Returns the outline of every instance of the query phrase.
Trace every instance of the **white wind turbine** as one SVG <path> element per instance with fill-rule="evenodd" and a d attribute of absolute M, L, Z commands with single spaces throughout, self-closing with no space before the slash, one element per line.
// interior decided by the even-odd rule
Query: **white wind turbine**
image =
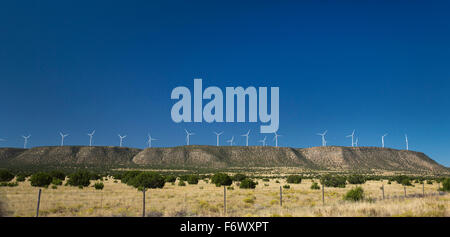
<path fill-rule="evenodd" d="M 159 139 L 152 138 L 150 134 L 148 134 L 148 139 L 147 144 L 148 142 L 148 147 L 151 148 L 152 146 L 152 141 L 158 140 Z"/>
<path fill-rule="evenodd" d="M 406 150 L 409 150 L 409 143 L 407 134 L 405 134 L 406 144 Z"/>
<path fill-rule="evenodd" d="M 219 146 L 219 139 L 220 135 L 224 134 L 223 133 L 223 132 L 218 133 L 216 132 L 213 133 L 217 136 L 216 146 Z"/>
<path fill-rule="evenodd" d="M 195 135 L 195 133 L 191 133 L 186 129 L 185 128 L 186 136 L 186 142 L 188 146 L 190 143 L 190 137 L 191 135 Z"/>
<path fill-rule="evenodd" d="M 358 147 L 358 139 L 360 138 L 356 138 L 355 145 L 355 147 Z"/>
<path fill-rule="evenodd" d="M 59 133 L 61 137 L 61 146 L 64 146 L 64 138 L 70 135 L 68 134 L 64 134 L 61 132 Z"/>
<path fill-rule="evenodd" d="M 226 141 L 226 142 L 230 143 L 230 146 L 233 146 L 234 137 L 233 135 L 231 139 Z"/>
<path fill-rule="evenodd" d="M 278 147 L 278 137 L 283 135 L 280 135 L 275 132 L 274 131 L 274 136 L 273 140 L 275 140 L 275 146 Z"/>
<path fill-rule="evenodd" d="M 265 136 L 263 140 L 260 140 L 258 141 L 262 143 L 262 146 L 266 146 L 266 141 L 267 137 Z"/>
<path fill-rule="evenodd" d="M 352 141 L 352 147 L 354 147 L 354 143 L 355 145 L 354 140 L 355 130 L 353 130 L 352 134 L 345 137 L 351 137 Z"/>
<path fill-rule="evenodd" d="M 382 145 L 383 149 L 385 146 L 385 142 L 384 138 L 389 134 L 384 134 L 382 137 Z"/>
<path fill-rule="evenodd" d="M 95 130 L 93 130 L 92 133 L 90 133 L 86 134 L 90 137 L 89 142 L 89 146 L 92 146 L 92 141 L 94 133 L 95 135 Z"/>
<path fill-rule="evenodd" d="M 325 134 L 326 135 L 327 134 L 327 130 L 323 133 L 318 133 L 316 134 L 322 137 L 322 146 L 326 146 Z"/>
<path fill-rule="evenodd" d="M 245 134 L 244 134 L 240 136 L 245 136 L 246 138 L 246 146 L 248 146 L 248 142 L 250 130 L 247 130 L 249 131 Z"/>
<path fill-rule="evenodd" d="M 119 134 L 118 135 L 120 139 L 120 141 L 119 146 L 122 147 L 123 141 L 123 139 L 127 137 L 126 135 L 122 136 Z"/>
<path fill-rule="evenodd" d="M 24 139 L 24 147 L 26 150 L 26 148 L 28 141 L 28 139 L 32 136 L 30 135 L 26 136 L 22 136 Z"/>

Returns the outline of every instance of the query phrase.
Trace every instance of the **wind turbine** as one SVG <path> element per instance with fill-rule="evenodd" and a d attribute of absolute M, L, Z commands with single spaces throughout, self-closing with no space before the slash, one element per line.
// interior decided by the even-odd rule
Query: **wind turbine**
<path fill-rule="evenodd" d="M 246 138 L 246 146 L 248 146 L 248 142 L 250 130 L 245 134 L 244 134 L 240 136 L 245 136 Z"/>
<path fill-rule="evenodd" d="M 120 143 L 119 146 L 122 147 L 122 145 L 123 139 L 127 137 L 126 135 L 122 136 L 119 134 L 118 135 L 120 139 Z"/>
<path fill-rule="evenodd" d="M 195 135 L 195 133 L 191 133 L 186 129 L 185 128 L 186 136 L 186 141 L 188 146 L 190 142 L 190 139 L 189 139 L 191 135 Z"/>
<path fill-rule="evenodd" d="M 30 135 L 26 136 L 22 136 L 24 139 L 24 149 L 26 149 L 26 146 L 28 142 L 28 139 L 32 136 Z"/>
<path fill-rule="evenodd" d="M 358 147 L 358 139 L 360 138 L 356 138 L 355 145 L 355 147 Z"/>
<path fill-rule="evenodd" d="M 219 146 L 219 136 L 223 134 L 223 132 L 218 133 L 216 132 L 213 133 L 217 136 L 217 141 L 216 146 Z"/>
<path fill-rule="evenodd" d="M 327 134 L 327 130 L 323 133 L 318 133 L 316 134 L 322 137 L 322 146 L 326 146 L 325 134 L 326 135 Z"/>
<path fill-rule="evenodd" d="M 226 142 L 230 143 L 230 146 L 233 146 L 234 137 L 233 135 L 231 139 L 226 141 Z"/>
<path fill-rule="evenodd" d="M 278 135 L 275 131 L 273 140 L 275 140 L 275 146 L 278 147 L 278 137 L 282 135 Z"/>
<path fill-rule="evenodd" d="M 65 145 L 64 144 L 64 138 L 70 135 L 68 134 L 64 134 L 61 132 L 59 133 L 61 137 L 61 146 Z"/>
<path fill-rule="evenodd" d="M 90 133 L 86 134 L 90 137 L 89 142 L 89 146 L 92 146 L 92 141 L 94 133 L 95 135 L 95 131 L 94 129 L 92 133 Z"/>
<path fill-rule="evenodd" d="M 260 140 L 258 141 L 262 143 L 262 146 L 266 146 L 266 137 L 267 139 L 266 135 L 263 140 Z"/>
<path fill-rule="evenodd" d="M 405 134 L 406 144 L 406 150 L 409 150 L 409 143 L 407 134 Z"/>
<path fill-rule="evenodd" d="M 354 138 L 355 130 L 353 130 L 352 134 L 345 137 L 351 137 L 352 139 L 352 147 L 354 147 Z"/>
<path fill-rule="evenodd" d="M 151 148 L 152 146 L 152 141 L 158 140 L 159 139 L 152 138 L 150 134 L 148 134 L 148 142 L 147 140 L 148 144 L 148 147 Z"/>
<path fill-rule="evenodd" d="M 384 138 L 389 134 L 384 134 L 382 137 L 382 147 L 384 148 L 385 147 L 385 143 Z"/>

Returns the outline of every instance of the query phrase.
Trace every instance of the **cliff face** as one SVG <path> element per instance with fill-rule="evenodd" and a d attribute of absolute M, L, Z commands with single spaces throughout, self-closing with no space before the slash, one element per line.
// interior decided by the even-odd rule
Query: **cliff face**
<path fill-rule="evenodd" d="M 106 166 L 123 165 L 140 165 L 172 168 L 187 167 L 215 168 L 242 167 L 250 168 L 255 167 L 299 167 L 314 170 L 367 170 L 371 169 L 391 171 L 400 171 L 448 173 L 449 169 L 437 163 L 424 154 L 419 152 L 372 147 L 318 147 L 301 149 L 297 148 L 252 146 L 248 147 L 234 146 L 183 146 L 177 147 L 140 149 L 113 147 L 94 147 L 74 146 L 52 147 L 39 147 L 28 149 L 0 148 L 0 167 L 7 164 L 50 165 L 102 165 Z"/>

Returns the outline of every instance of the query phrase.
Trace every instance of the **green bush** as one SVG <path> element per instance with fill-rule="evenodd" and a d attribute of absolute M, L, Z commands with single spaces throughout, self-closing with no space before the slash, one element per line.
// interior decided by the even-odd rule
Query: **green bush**
<path fill-rule="evenodd" d="M 51 188 L 53 189 L 57 189 L 57 185 L 52 185 Z"/>
<path fill-rule="evenodd" d="M 320 187 L 317 182 L 313 182 L 313 183 L 310 188 L 314 190 L 316 190 L 320 189 Z"/>
<path fill-rule="evenodd" d="M 186 186 L 186 185 L 185 181 L 181 180 L 180 180 L 178 184 L 178 186 Z"/>
<path fill-rule="evenodd" d="M 445 178 L 447 179 L 444 179 L 442 183 L 443 187 L 442 186 L 442 191 L 449 192 L 450 190 L 450 178 Z"/>
<path fill-rule="evenodd" d="M 294 184 L 300 184 L 302 180 L 302 176 L 298 175 L 291 175 L 287 177 L 287 183 Z"/>
<path fill-rule="evenodd" d="M 0 187 L 14 187 L 18 186 L 18 183 L 16 182 L 1 182 L 0 185 Z"/>
<path fill-rule="evenodd" d="M 22 174 L 20 174 L 16 176 L 16 181 L 19 182 L 24 182 L 26 179 L 26 175 Z"/>
<path fill-rule="evenodd" d="M 256 182 L 255 182 L 252 180 L 248 178 L 245 179 L 240 182 L 240 186 L 239 187 L 243 189 L 255 189 L 256 187 Z"/>
<path fill-rule="evenodd" d="M 401 179 L 401 184 L 404 186 L 412 186 L 411 180 L 407 179 L 403 179 L 402 181 Z"/>
<path fill-rule="evenodd" d="M 67 184 L 71 186 L 82 186 L 86 187 L 90 185 L 91 174 L 87 171 L 78 171 L 70 175 L 69 176 L 69 180 L 68 178 Z"/>
<path fill-rule="evenodd" d="M 57 178 L 53 177 L 52 180 L 51 184 L 56 185 L 62 185 L 63 181 Z"/>
<path fill-rule="evenodd" d="M 121 175 L 120 175 L 119 179 L 120 177 L 121 182 L 127 184 L 138 175 L 142 173 L 141 171 L 127 171 L 125 172 Z"/>
<path fill-rule="evenodd" d="M 43 187 L 48 187 L 48 186 L 52 181 L 53 180 L 51 176 L 48 173 L 40 172 L 32 175 L 30 179 L 30 182 L 32 186 Z"/>
<path fill-rule="evenodd" d="M 174 175 L 167 175 L 166 177 L 165 175 L 165 180 L 166 182 L 170 182 L 171 183 L 176 181 L 177 177 Z"/>
<path fill-rule="evenodd" d="M 263 178 L 262 181 L 265 182 L 270 182 L 270 179 L 268 178 Z"/>
<path fill-rule="evenodd" d="M 6 170 L 2 170 L 4 169 L 0 170 L 0 182 L 8 182 L 12 180 L 15 176 L 10 172 Z"/>
<path fill-rule="evenodd" d="M 224 173 L 217 173 L 213 175 L 211 179 L 211 182 L 217 186 L 215 187 L 226 186 L 230 186 L 232 184 L 232 180 L 230 176 Z"/>
<path fill-rule="evenodd" d="M 189 175 L 187 178 L 188 185 L 189 184 L 198 184 L 199 178 L 199 176 L 197 175 Z"/>
<path fill-rule="evenodd" d="M 357 187 L 350 190 L 344 195 L 343 199 L 347 201 L 359 201 L 363 200 L 364 196 L 364 191 L 361 187 Z"/>
<path fill-rule="evenodd" d="M 342 176 L 333 176 L 329 174 L 328 174 L 321 177 L 320 182 L 325 185 L 324 186 L 328 187 L 332 187 L 345 188 L 346 184 L 346 178 Z"/>
<path fill-rule="evenodd" d="M 284 185 L 283 188 L 286 189 L 290 189 L 290 185 Z"/>
<path fill-rule="evenodd" d="M 64 179 L 65 181 L 66 175 L 61 171 L 56 170 L 52 171 L 49 173 L 52 178 L 55 178 L 63 181 Z"/>
<path fill-rule="evenodd" d="M 247 179 L 247 176 L 243 174 L 239 173 L 238 173 L 234 175 L 232 179 L 233 181 L 237 181 L 239 182 L 245 179 L 246 177 Z"/>
<path fill-rule="evenodd" d="M 432 185 L 430 184 L 433 184 L 432 180 L 428 180 L 427 179 L 426 184 Z"/>
<path fill-rule="evenodd" d="M 129 184 L 136 188 L 148 188 L 152 189 L 159 188 L 163 188 L 165 184 L 165 180 L 163 176 L 158 173 L 154 172 L 142 172 L 131 180 Z"/>
<path fill-rule="evenodd" d="M 104 188 L 104 184 L 102 182 L 98 182 L 94 184 L 94 188 L 97 190 L 102 190 Z"/>
<path fill-rule="evenodd" d="M 347 177 L 347 181 L 351 184 L 364 184 L 366 182 L 366 178 L 362 175 L 354 174 L 355 175 L 351 175 Z"/>

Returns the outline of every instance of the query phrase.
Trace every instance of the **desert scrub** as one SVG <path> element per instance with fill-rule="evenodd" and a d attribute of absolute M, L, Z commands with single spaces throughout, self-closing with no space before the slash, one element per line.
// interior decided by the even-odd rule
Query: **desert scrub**
<path fill-rule="evenodd" d="M 310 189 L 315 190 L 319 190 L 320 188 L 320 187 L 317 182 L 313 182 L 310 188 Z"/>
<path fill-rule="evenodd" d="M 255 189 L 256 187 L 256 183 L 252 180 L 248 178 L 247 178 L 243 180 L 242 180 L 239 187 L 242 189 Z"/>
<path fill-rule="evenodd" d="M 283 188 L 286 189 L 290 189 L 290 185 L 284 185 Z"/>
<path fill-rule="evenodd" d="M 302 176 L 298 175 L 291 175 L 287 177 L 287 183 L 294 184 L 300 184 L 302 180 Z"/>
<path fill-rule="evenodd" d="M 87 171 L 78 171 L 70 175 L 69 176 L 69 180 L 68 178 L 67 184 L 71 186 L 78 186 L 78 187 L 82 186 L 86 187 L 90 185 L 91 174 Z"/>
<path fill-rule="evenodd" d="M 180 180 L 178 184 L 178 186 L 186 186 L 186 183 L 182 180 Z"/>
<path fill-rule="evenodd" d="M 190 175 L 188 176 L 186 182 L 187 180 L 188 184 L 198 184 L 199 178 L 199 176 L 197 175 Z"/>
<path fill-rule="evenodd" d="M 243 199 L 244 202 L 248 204 L 254 204 L 254 203 L 256 199 L 256 197 L 252 195 L 253 196 L 249 196 Z"/>
<path fill-rule="evenodd" d="M 62 185 L 63 181 L 58 178 L 53 177 L 52 180 L 51 184 L 56 186 L 57 185 Z"/>
<path fill-rule="evenodd" d="M 215 187 L 226 186 L 230 186 L 232 184 L 232 180 L 230 176 L 224 173 L 217 173 L 213 175 L 211 179 L 211 182 L 217 186 Z"/>
<path fill-rule="evenodd" d="M 104 188 L 104 184 L 102 182 L 98 182 L 94 184 L 94 188 L 97 190 L 102 190 Z"/>
<path fill-rule="evenodd" d="M 163 176 L 162 177 L 159 173 L 153 172 L 142 172 L 135 177 L 131 180 L 129 182 L 130 185 L 136 188 L 149 188 L 153 189 L 158 188 L 163 188 L 165 184 L 165 180 Z"/>
<path fill-rule="evenodd" d="M 32 175 L 30 179 L 30 183 L 32 186 L 41 187 L 48 187 L 48 186 L 52 181 L 53 180 L 51 176 L 48 173 L 40 172 Z"/>
<path fill-rule="evenodd" d="M 346 178 L 342 176 L 334 176 L 329 174 L 325 174 L 327 175 L 322 176 L 320 180 L 322 184 L 323 184 L 327 187 L 332 187 L 345 188 L 346 184 Z"/>
<path fill-rule="evenodd" d="M 240 182 L 241 181 L 245 179 L 246 177 L 247 179 L 247 176 L 243 174 L 239 173 L 238 173 L 234 175 L 232 179 L 234 181 Z"/>
<path fill-rule="evenodd" d="M 366 178 L 362 175 L 354 174 L 355 175 L 351 175 L 347 177 L 347 181 L 351 184 L 364 184 L 366 182 Z"/>
<path fill-rule="evenodd" d="M 450 178 L 445 178 L 447 179 L 444 179 L 442 183 L 443 187 L 442 187 L 441 191 L 450 192 Z"/>
<path fill-rule="evenodd" d="M 362 187 L 357 187 L 350 190 L 344 195 L 343 199 L 347 201 L 354 201 L 354 202 L 363 200 L 364 196 L 364 189 L 363 191 Z"/>
<path fill-rule="evenodd" d="M 173 175 L 168 175 L 166 176 L 165 177 L 165 182 L 174 183 L 176 181 L 177 177 Z"/>
<path fill-rule="evenodd" d="M 6 170 L 1 169 L 0 172 L 0 182 L 8 182 L 12 180 L 15 176 L 10 172 Z"/>

